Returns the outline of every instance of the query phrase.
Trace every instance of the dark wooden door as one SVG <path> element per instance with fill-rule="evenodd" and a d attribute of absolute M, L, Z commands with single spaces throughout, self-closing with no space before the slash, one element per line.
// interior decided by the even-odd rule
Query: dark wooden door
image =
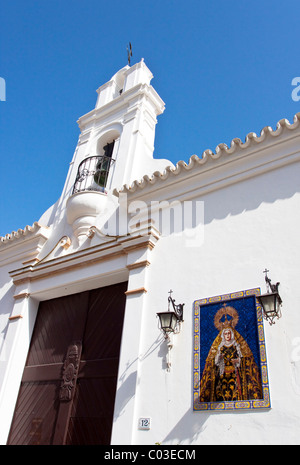
<path fill-rule="evenodd" d="M 109 444 L 111 434 L 121 338 L 124 318 L 126 282 L 103 288 L 41 302 L 26 364 L 24 371 L 10 434 L 8 444 L 68 444 L 72 445 Z"/>

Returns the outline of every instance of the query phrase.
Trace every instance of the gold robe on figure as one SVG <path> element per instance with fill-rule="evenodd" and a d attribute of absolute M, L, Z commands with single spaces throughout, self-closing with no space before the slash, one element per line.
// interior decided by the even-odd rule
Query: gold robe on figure
<path fill-rule="evenodd" d="M 231 344 L 227 346 L 222 343 L 222 330 L 218 335 L 212 345 L 207 358 L 200 384 L 200 402 L 212 402 L 239 401 L 257 399 L 262 399 L 262 388 L 260 372 L 255 362 L 252 352 L 244 338 L 234 329 L 230 328 L 234 335 L 234 340 Z"/>

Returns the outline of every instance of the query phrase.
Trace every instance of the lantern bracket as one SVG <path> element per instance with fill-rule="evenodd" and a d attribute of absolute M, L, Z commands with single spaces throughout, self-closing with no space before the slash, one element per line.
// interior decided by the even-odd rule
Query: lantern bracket
<path fill-rule="evenodd" d="M 280 283 L 272 284 L 271 280 L 267 274 L 270 271 L 266 269 L 264 270 L 265 276 L 265 280 L 267 288 L 267 294 L 262 295 L 258 297 L 259 302 L 263 310 L 263 316 L 269 323 L 271 325 L 275 324 L 274 320 L 276 316 L 278 320 L 281 316 L 281 310 L 282 300 L 279 294 L 278 288 Z"/>
<path fill-rule="evenodd" d="M 173 335 L 180 333 L 180 323 L 183 322 L 183 310 L 184 304 L 176 304 L 174 299 L 172 297 L 172 290 L 170 290 L 168 300 L 168 311 L 156 313 L 159 319 L 159 323 L 160 329 L 164 335 L 165 340 L 167 343 L 167 347 L 168 351 L 166 357 L 166 361 L 167 371 L 170 371 L 171 365 L 171 350 L 173 347 Z"/>
<path fill-rule="evenodd" d="M 170 303 L 171 303 L 175 314 L 179 322 L 183 322 L 183 308 L 185 304 L 175 304 L 175 299 L 173 299 L 171 295 L 174 292 L 171 290 L 170 289 L 169 294 L 170 294 L 168 298 L 168 311 L 170 311 Z"/>
<path fill-rule="evenodd" d="M 267 292 L 270 293 L 276 293 L 278 294 L 278 298 L 280 305 L 282 302 L 282 300 L 279 294 L 278 287 L 279 289 L 280 282 L 275 283 L 277 284 L 272 284 L 271 280 L 268 276 L 267 273 L 270 271 L 266 269 L 264 270 L 265 276 L 265 280 L 267 288 Z"/>
<path fill-rule="evenodd" d="M 159 318 L 160 329 L 164 333 L 165 339 L 170 340 L 169 336 L 172 333 L 179 333 L 180 329 L 178 324 L 183 323 L 183 310 L 184 304 L 176 304 L 174 300 L 171 295 L 173 291 L 170 289 L 168 300 L 168 307 L 167 311 L 156 313 Z"/>

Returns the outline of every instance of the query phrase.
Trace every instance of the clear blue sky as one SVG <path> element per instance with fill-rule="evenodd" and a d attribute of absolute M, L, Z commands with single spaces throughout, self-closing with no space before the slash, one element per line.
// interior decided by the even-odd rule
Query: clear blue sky
<path fill-rule="evenodd" d="M 229 144 L 235 136 L 244 140 L 249 131 L 259 133 L 264 126 L 275 126 L 281 118 L 293 119 L 294 114 L 300 111 L 300 103 L 292 100 L 292 79 L 300 74 L 299 44 L 300 14 L 300 0 L 253 0 L 216 0 L 212 1 L 194 0 L 177 1 L 155 0 L 111 0 L 1 0 L 0 13 L 0 76 L 6 80 L 6 102 L 0 101 L 0 152 L 1 156 L 0 183 L 1 201 L 0 236 L 34 222 L 59 198 L 79 134 L 77 119 L 95 107 L 96 89 L 127 63 L 126 45 L 131 41 L 133 48 L 133 64 L 143 57 L 154 76 L 152 84 L 166 104 L 166 110 L 158 119 L 155 144 L 155 157 L 167 158 L 175 163 L 182 159 L 186 161 L 194 154 L 201 155 L 205 149 L 214 150 L 219 143 Z"/>

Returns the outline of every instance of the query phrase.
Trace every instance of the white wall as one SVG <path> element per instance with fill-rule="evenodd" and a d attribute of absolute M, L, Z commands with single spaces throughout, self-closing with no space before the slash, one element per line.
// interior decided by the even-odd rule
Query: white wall
<path fill-rule="evenodd" d="M 205 213 L 204 242 L 197 247 L 188 247 L 184 236 L 161 237 L 151 254 L 142 325 L 142 332 L 137 379 L 136 408 L 131 441 L 135 444 L 226 444 L 300 444 L 300 430 L 300 360 L 295 360 L 295 345 L 300 335 L 300 314 L 298 310 L 300 298 L 299 277 L 300 250 L 299 246 L 300 208 L 299 180 L 300 164 L 292 164 L 285 167 L 194 199 L 204 201 Z M 262 294 L 266 292 L 263 270 L 269 268 L 272 282 L 280 281 L 280 293 L 283 300 L 282 317 L 272 327 L 264 321 L 272 409 L 263 411 L 235 412 L 193 412 L 192 401 L 193 349 L 193 302 L 198 299 L 252 288 L 261 287 Z M 167 309 L 167 298 L 170 288 L 177 303 L 185 303 L 184 320 L 180 334 L 173 337 L 174 346 L 171 352 L 172 365 L 170 373 L 166 369 L 165 361 L 167 346 L 158 328 L 156 313 Z M 115 418 L 115 443 L 128 443 L 130 433 L 118 429 L 118 418 Z M 138 430 L 138 419 L 142 417 L 151 417 L 152 424 L 149 431 Z M 138 355 L 133 353 L 132 360 Z M 126 363 L 132 363 L 129 357 Z"/>

